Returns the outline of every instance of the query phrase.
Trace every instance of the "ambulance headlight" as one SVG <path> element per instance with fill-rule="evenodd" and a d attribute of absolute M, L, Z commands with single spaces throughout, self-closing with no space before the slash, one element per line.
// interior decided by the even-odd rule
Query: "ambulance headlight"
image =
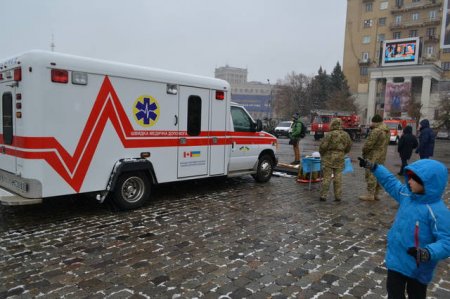
<path fill-rule="evenodd" d="M 72 74 L 72 84 L 79 85 L 87 85 L 88 81 L 88 78 L 87 73 L 83 72 L 73 71 Z"/>

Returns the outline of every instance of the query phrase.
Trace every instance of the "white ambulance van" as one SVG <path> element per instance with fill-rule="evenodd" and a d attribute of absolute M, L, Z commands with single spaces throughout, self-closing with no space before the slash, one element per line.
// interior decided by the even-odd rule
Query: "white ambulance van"
<path fill-rule="evenodd" d="M 265 182 L 270 179 L 277 160 L 276 156 L 277 140 L 270 134 L 262 131 L 261 121 L 254 121 L 244 108 L 230 101 L 230 86 L 226 81 L 204 77 L 43 51 L 31 51 L 6 60 L 0 60 L 0 93 L 1 97 L 0 128 L 0 186 L 13 195 L 0 197 L 2 204 L 11 205 L 41 203 L 43 198 L 82 193 L 94 194 L 101 201 L 109 197 L 120 209 L 132 209 L 142 206 L 149 198 L 154 184 L 220 176 L 233 176 L 250 174 L 259 182 Z"/>

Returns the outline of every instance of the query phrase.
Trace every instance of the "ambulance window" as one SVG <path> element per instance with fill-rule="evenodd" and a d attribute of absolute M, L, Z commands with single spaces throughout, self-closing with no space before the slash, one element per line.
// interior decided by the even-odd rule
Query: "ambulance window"
<path fill-rule="evenodd" d="M 4 93 L 2 97 L 2 116 L 3 130 L 3 134 L 4 144 L 10 145 L 12 144 L 13 134 L 13 115 L 12 94 L 10 93 Z"/>
<path fill-rule="evenodd" d="M 250 132 L 255 130 L 251 128 L 255 127 L 251 125 L 254 123 L 253 122 L 248 115 L 242 108 L 236 107 L 231 107 L 231 113 L 234 129 L 234 131 L 239 132 Z"/>
<path fill-rule="evenodd" d="M 187 132 L 189 136 L 196 136 L 200 135 L 201 127 L 201 111 L 202 105 L 201 98 L 197 96 L 189 96 L 188 101 L 188 107 L 187 128 Z"/>

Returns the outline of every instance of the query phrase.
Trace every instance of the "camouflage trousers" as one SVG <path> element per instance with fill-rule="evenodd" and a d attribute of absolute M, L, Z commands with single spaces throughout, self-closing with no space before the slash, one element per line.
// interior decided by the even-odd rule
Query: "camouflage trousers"
<path fill-rule="evenodd" d="M 342 199 L 342 174 L 343 168 L 341 167 L 337 168 L 333 168 L 325 166 L 323 166 L 323 179 L 321 188 L 320 197 L 326 198 L 328 195 L 331 182 L 332 181 L 333 181 L 333 185 L 334 193 L 335 198 Z M 331 176 L 333 175 L 334 177 Z"/>
<path fill-rule="evenodd" d="M 381 187 L 378 183 L 375 177 L 370 170 L 366 169 L 365 174 L 365 179 L 367 183 L 367 190 L 370 195 L 375 195 L 379 193 L 381 189 Z"/>

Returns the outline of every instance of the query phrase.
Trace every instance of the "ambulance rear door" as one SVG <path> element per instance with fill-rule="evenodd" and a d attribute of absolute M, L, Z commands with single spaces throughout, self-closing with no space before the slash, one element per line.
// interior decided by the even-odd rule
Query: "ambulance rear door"
<path fill-rule="evenodd" d="M 11 87 L 5 83 L 2 83 L 0 89 L 1 93 L 1 98 L 2 102 L 0 106 L 1 108 L 1 129 L 2 127 L 1 135 L 2 137 L 0 147 L 0 169 L 1 169 L 14 174 L 17 172 L 17 158 L 15 154 L 14 137 L 16 129 L 15 126 L 14 108 L 15 88 Z"/>
<path fill-rule="evenodd" d="M 179 132 L 178 155 L 178 178 L 183 178 L 201 176 L 206 176 L 208 173 L 209 149 L 209 124 L 210 102 L 210 90 L 208 89 L 184 86 L 180 86 L 179 93 L 179 104 L 178 127 Z"/>

